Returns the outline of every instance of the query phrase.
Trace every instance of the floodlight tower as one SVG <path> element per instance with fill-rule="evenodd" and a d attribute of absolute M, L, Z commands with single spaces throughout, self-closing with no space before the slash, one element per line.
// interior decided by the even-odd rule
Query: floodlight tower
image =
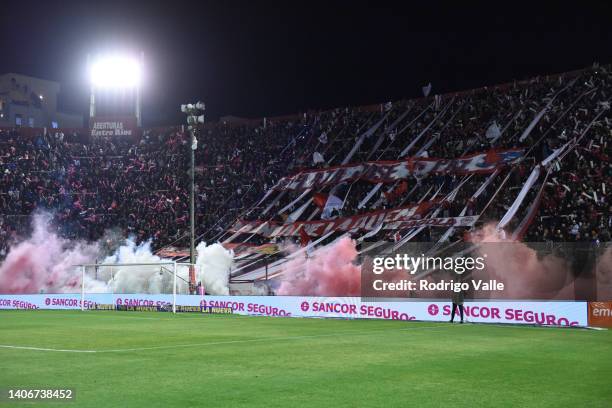
<path fill-rule="evenodd" d="M 190 163 L 190 267 L 189 271 L 190 288 L 190 292 L 194 294 L 195 288 L 195 270 L 193 266 L 195 263 L 195 150 L 197 150 L 197 138 L 198 124 L 204 124 L 204 115 L 202 114 L 205 109 L 205 104 L 201 101 L 194 104 L 185 104 L 181 105 L 181 111 L 187 115 L 187 119 L 188 129 L 191 135 Z"/>
<path fill-rule="evenodd" d="M 144 64 L 144 52 L 140 52 L 140 58 L 127 57 L 119 55 L 99 56 L 93 59 L 88 55 L 88 64 L 90 75 L 90 123 L 96 115 L 96 91 L 102 89 L 109 89 L 117 91 L 124 90 L 134 90 L 135 94 L 134 101 L 134 113 L 138 127 L 142 127 L 142 94 L 141 89 L 142 75 L 142 71 Z"/>

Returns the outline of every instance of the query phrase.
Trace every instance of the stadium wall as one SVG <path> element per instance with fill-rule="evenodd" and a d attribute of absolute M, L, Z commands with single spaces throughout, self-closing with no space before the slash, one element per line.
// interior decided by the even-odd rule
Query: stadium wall
<path fill-rule="evenodd" d="M 371 319 L 429 321 L 450 321 L 451 302 L 429 301 L 381 301 L 367 302 L 358 297 L 340 297 L 336 298 L 287 296 L 213 296 L 177 295 L 177 306 L 209 306 L 233 309 L 233 314 L 257 316 L 299 317 L 314 318 Z M 587 302 L 576 301 L 472 301 L 465 303 L 466 318 L 469 322 L 561 326 L 588 326 Z M 0 295 L 0 309 L 81 309 L 81 294 L 34 294 L 32 295 Z M 145 310 L 172 305 L 172 294 L 147 295 L 143 294 L 86 294 L 84 304 L 85 309 L 108 308 L 118 306 L 132 306 L 141 307 Z"/>

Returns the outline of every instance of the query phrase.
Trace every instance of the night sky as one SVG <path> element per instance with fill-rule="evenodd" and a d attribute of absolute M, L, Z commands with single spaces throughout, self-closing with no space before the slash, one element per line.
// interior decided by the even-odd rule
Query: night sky
<path fill-rule="evenodd" d="M 406 2 L 317 1 L 232 1 L 164 2 L 46 1 L 34 2 L 13 0 L 2 4 L 0 11 L 0 73 L 15 72 L 60 81 L 63 87 L 62 104 L 66 110 L 86 113 L 88 87 L 85 56 L 106 51 L 144 51 L 146 60 L 144 125 L 175 124 L 183 120 L 178 105 L 202 99 L 207 104 L 207 121 L 229 114 L 250 117 L 271 116 L 350 105 L 361 105 L 420 96 L 420 87 L 431 81 L 436 94 L 587 67 L 595 61 L 612 63 L 612 8 L 604 2 L 587 5 L 583 3 L 489 2 L 480 4 L 461 2 Z"/>

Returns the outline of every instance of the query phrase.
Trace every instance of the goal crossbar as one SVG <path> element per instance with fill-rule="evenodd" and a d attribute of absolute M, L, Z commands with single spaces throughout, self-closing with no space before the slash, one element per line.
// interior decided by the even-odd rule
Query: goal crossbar
<path fill-rule="evenodd" d="M 81 287 L 81 310 L 85 311 L 85 275 L 87 267 L 114 267 L 129 266 L 133 267 L 142 266 L 159 266 L 163 269 L 169 269 L 163 266 L 171 266 L 171 272 L 173 276 L 173 297 L 172 312 L 176 313 L 177 278 L 177 262 L 173 261 L 171 262 L 167 262 L 147 263 L 105 263 L 81 264 L 73 265 L 73 267 L 80 267 L 82 276 Z M 190 264 L 180 263 L 183 265 L 192 265 Z"/>

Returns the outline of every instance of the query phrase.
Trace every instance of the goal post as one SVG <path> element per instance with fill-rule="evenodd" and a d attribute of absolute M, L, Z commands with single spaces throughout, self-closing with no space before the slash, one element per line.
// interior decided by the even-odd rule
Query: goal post
<path fill-rule="evenodd" d="M 83 265 L 81 267 L 82 272 L 81 287 L 81 311 L 84 311 L 85 299 L 85 271 L 86 267 L 87 266 Z"/>
<path fill-rule="evenodd" d="M 86 311 L 86 294 L 110 294 L 114 296 L 120 293 L 125 293 L 145 295 L 172 295 L 172 312 L 176 314 L 177 294 L 188 294 L 189 276 L 180 276 L 188 271 L 190 264 L 180 264 L 175 261 L 153 263 L 96 263 L 75 265 L 76 268 L 80 268 L 81 282 L 81 310 Z"/>

